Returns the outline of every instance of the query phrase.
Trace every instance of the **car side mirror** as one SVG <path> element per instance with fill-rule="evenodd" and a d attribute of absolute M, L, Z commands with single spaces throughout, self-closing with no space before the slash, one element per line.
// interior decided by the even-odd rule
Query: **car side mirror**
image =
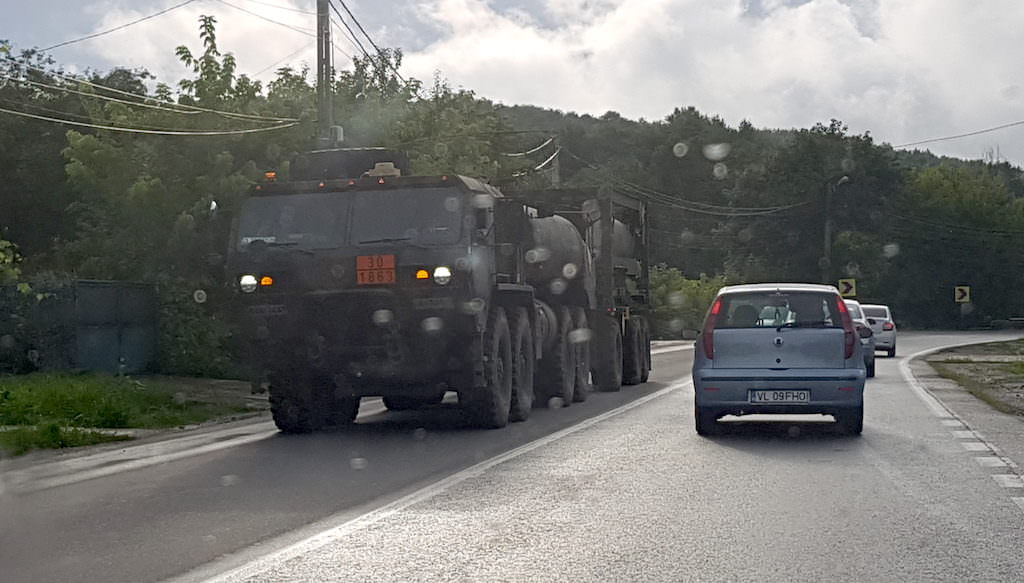
<path fill-rule="evenodd" d="M 858 333 L 861 338 L 869 338 L 873 336 L 873 332 L 871 328 L 865 327 L 861 327 L 858 329 Z"/>

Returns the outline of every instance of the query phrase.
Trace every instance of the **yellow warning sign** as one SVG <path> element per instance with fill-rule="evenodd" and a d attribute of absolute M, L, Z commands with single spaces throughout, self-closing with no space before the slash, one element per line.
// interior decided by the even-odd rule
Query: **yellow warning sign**
<path fill-rule="evenodd" d="M 856 280 L 851 278 L 846 279 L 838 279 L 838 288 L 842 297 L 857 297 L 856 284 Z"/>

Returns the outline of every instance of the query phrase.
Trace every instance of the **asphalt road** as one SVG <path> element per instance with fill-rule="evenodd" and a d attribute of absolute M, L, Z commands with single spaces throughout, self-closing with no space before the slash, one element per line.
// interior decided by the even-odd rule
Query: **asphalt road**
<path fill-rule="evenodd" d="M 531 420 L 496 432 L 463 429 L 456 410 L 378 414 L 343 432 L 309 436 L 274 436 L 231 448 L 42 491 L 0 494 L 0 578 L 7 582 L 58 581 L 149 582 L 175 577 L 180 581 L 557 581 L 785 581 L 1018 581 L 1024 571 L 1024 512 L 1013 499 L 1024 495 L 1018 474 L 976 461 L 987 453 L 965 445 L 950 419 L 903 380 L 901 357 L 935 346 L 997 337 L 991 334 L 903 335 L 898 359 L 878 358 L 878 378 L 868 381 L 865 432 L 858 439 L 837 434 L 829 422 L 810 417 L 798 421 L 748 420 L 732 424 L 724 436 L 707 439 L 694 434 L 688 371 L 692 352 L 656 355 L 652 382 L 558 410 L 537 410 Z"/>

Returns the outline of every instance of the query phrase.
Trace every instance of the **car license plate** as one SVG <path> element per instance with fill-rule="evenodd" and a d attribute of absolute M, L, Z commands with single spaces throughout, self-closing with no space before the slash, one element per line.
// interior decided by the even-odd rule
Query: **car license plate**
<path fill-rule="evenodd" d="M 754 403 L 795 403 L 799 404 L 804 403 L 809 403 L 810 399 L 810 391 L 806 390 L 751 390 L 749 394 L 749 402 Z"/>
<path fill-rule="evenodd" d="M 369 255 L 365 256 L 357 256 L 357 285 L 371 285 L 392 284 L 396 282 L 395 267 L 395 255 Z"/>

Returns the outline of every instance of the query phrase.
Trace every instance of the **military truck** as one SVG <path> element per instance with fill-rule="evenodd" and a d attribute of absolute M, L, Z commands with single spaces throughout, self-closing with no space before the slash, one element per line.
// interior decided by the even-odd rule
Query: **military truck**
<path fill-rule="evenodd" d="M 296 433 L 355 422 L 361 397 L 380 396 L 390 410 L 416 409 L 440 403 L 448 391 L 454 391 L 470 425 L 498 429 L 511 421 L 526 421 L 534 406 L 561 407 L 585 400 L 592 389 L 611 391 L 647 380 L 651 368 L 646 213 L 643 202 L 601 189 L 504 192 L 480 180 L 459 175 L 411 176 L 404 156 L 385 150 L 338 149 L 316 152 L 294 165 L 288 181 L 278 181 L 274 172 L 254 187 L 234 223 L 227 267 L 243 316 L 243 328 L 260 368 L 266 371 L 273 419 L 282 432 Z"/>

